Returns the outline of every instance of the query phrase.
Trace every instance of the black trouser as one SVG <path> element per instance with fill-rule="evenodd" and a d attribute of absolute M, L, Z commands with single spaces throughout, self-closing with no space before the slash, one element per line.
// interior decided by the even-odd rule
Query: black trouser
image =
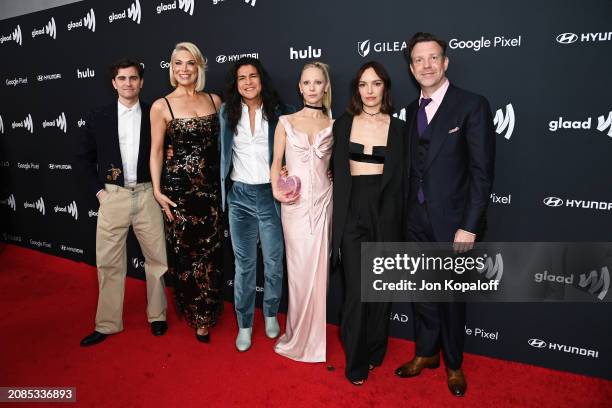
<path fill-rule="evenodd" d="M 344 273 L 345 295 L 342 314 L 341 327 L 341 334 L 346 356 L 345 376 L 352 381 L 367 379 L 369 364 L 376 366 L 381 365 L 387 350 L 390 303 L 386 302 L 382 303 L 361 302 L 361 242 L 375 242 L 380 240 L 378 207 L 381 176 L 377 175 L 371 176 L 353 176 L 349 209 L 341 243 L 341 259 Z"/>
<path fill-rule="evenodd" d="M 466 306 L 464 302 L 417 302 L 413 303 L 416 339 L 416 356 L 427 357 L 438 354 L 441 346 L 445 363 L 448 368 L 455 370 L 460 368 L 462 363 L 465 336 L 464 331 L 466 311 Z M 419 204 L 415 198 L 410 204 L 408 213 L 407 232 L 406 240 L 414 242 L 436 242 L 425 204 Z"/>

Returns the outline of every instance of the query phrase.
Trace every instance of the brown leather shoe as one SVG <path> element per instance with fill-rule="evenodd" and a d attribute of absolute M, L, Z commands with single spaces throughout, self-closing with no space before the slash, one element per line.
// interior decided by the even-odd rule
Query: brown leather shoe
<path fill-rule="evenodd" d="M 452 370 L 447 368 L 448 387 L 451 393 L 455 396 L 459 397 L 464 396 L 467 388 L 467 383 L 463 371 L 460 369 L 456 370 Z"/>
<path fill-rule="evenodd" d="M 395 370 L 395 374 L 400 377 L 404 378 L 413 377 L 419 375 L 424 368 L 434 369 L 439 367 L 440 363 L 440 359 L 439 355 L 428 357 L 421 357 L 417 356 L 412 360 L 406 363 Z"/>

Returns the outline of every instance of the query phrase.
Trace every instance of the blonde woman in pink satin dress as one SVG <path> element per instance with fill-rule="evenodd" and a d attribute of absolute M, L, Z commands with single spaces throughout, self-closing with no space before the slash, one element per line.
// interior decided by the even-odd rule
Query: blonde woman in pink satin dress
<path fill-rule="evenodd" d="M 328 172 L 333 144 L 331 110 L 331 88 L 327 64 L 312 62 L 303 66 L 298 87 L 305 103 L 303 109 L 291 115 L 281 116 L 275 134 L 274 153 L 271 168 L 271 179 L 274 197 L 281 203 L 281 218 L 284 236 L 289 290 L 289 304 L 285 331 L 275 346 L 275 351 L 279 354 L 298 361 L 309 362 L 326 362 L 326 303 L 331 231 L 332 205 L 332 183 L 328 176 Z M 282 188 L 292 181 L 293 176 L 299 178 L 301 186 L 298 192 Z M 289 178 L 278 182 L 284 157 Z"/>

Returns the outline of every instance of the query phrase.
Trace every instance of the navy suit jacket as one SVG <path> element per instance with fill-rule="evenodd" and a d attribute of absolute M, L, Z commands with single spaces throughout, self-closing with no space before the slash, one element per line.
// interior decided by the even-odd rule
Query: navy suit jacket
<path fill-rule="evenodd" d="M 84 178 L 90 193 L 95 195 L 99 191 L 104 188 L 104 184 L 113 184 L 124 186 L 123 166 L 119 144 L 118 125 L 118 107 L 116 99 L 113 104 L 91 111 L 86 118 L 86 123 L 81 133 L 79 148 L 77 155 L 77 163 L 80 175 Z M 150 105 L 140 101 L 142 116 L 141 115 L 140 137 L 137 168 L 137 183 L 151 182 L 149 164 L 151 143 L 150 126 Z"/>
<path fill-rule="evenodd" d="M 495 145 L 495 135 L 492 116 L 488 101 L 481 96 L 450 85 L 439 108 L 426 129 L 431 139 L 423 175 L 423 189 L 430 220 L 436 240 L 440 242 L 452 242 L 458 228 L 479 235 L 483 233 L 485 226 L 486 213 L 494 177 Z M 415 160 L 418 149 L 417 117 L 418 99 L 407 108 L 406 116 L 409 129 L 411 159 Z M 408 201 L 408 205 L 417 205 L 416 196 L 418 188 L 418 178 L 411 174 Z"/>

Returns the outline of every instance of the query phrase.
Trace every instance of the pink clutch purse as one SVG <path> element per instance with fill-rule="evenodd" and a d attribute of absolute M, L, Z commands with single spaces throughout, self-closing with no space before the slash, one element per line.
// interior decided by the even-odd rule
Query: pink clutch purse
<path fill-rule="evenodd" d="M 277 186 L 280 191 L 287 195 L 292 196 L 299 194 L 301 187 L 301 182 L 299 177 L 295 176 L 290 176 L 286 177 L 280 177 L 277 182 Z"/>

